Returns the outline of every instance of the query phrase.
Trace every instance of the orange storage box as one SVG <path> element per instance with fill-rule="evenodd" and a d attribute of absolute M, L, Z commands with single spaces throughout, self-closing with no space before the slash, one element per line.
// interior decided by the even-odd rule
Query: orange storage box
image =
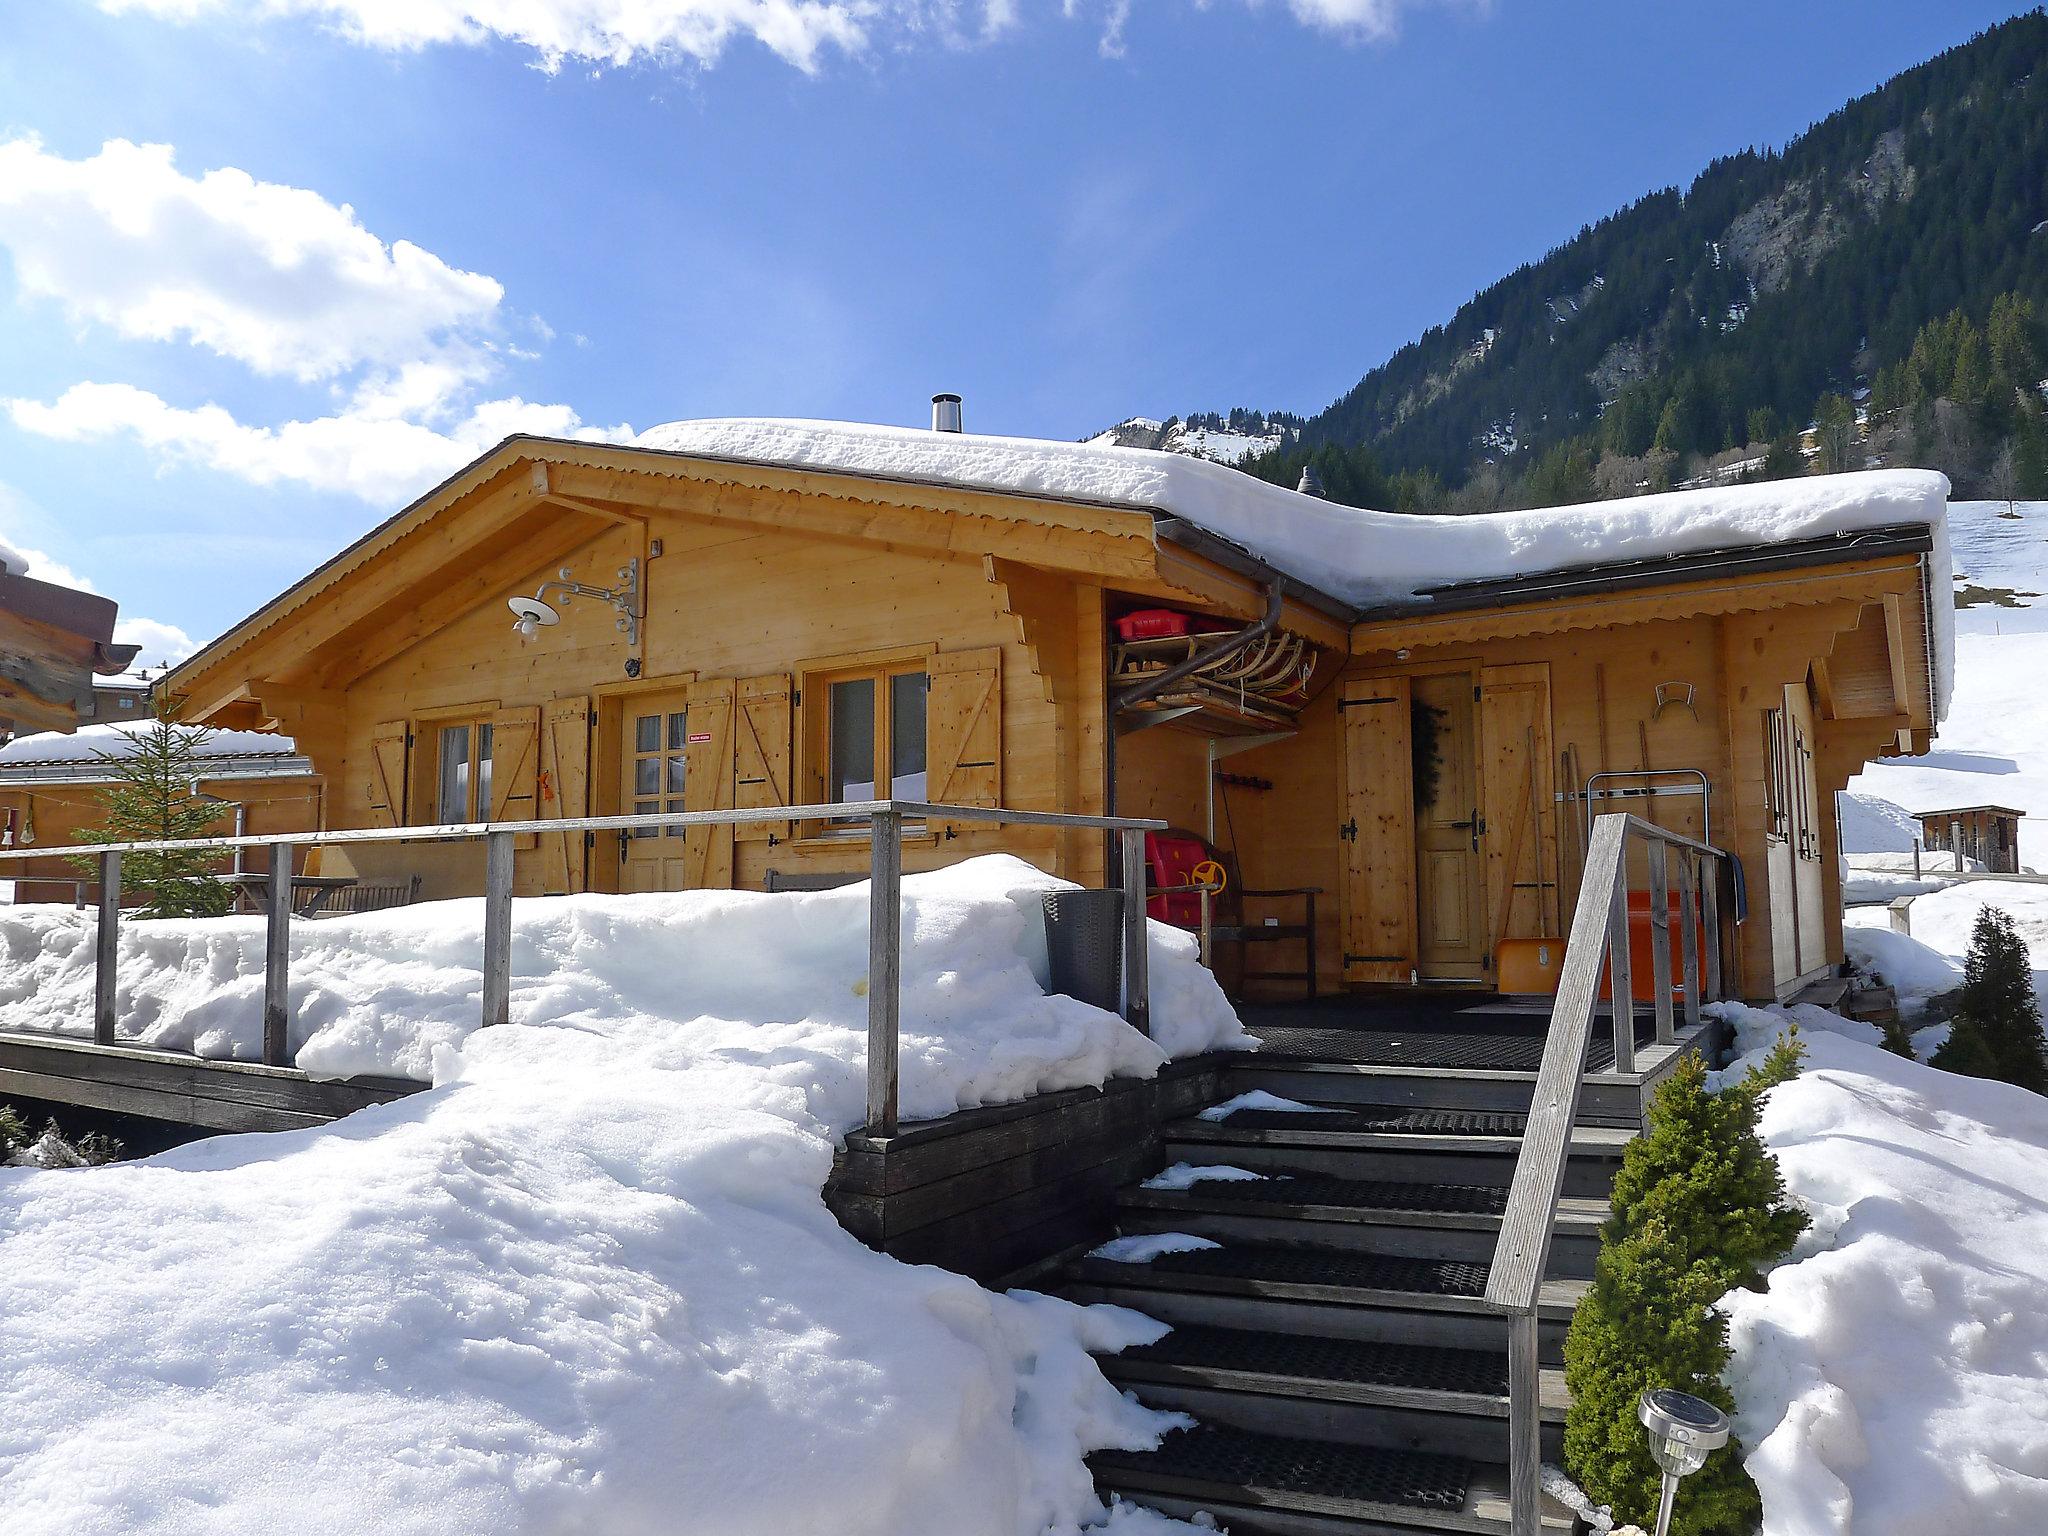
<path fill-rule="evenodd" d="M 1497 986 L 1502 993 L 1555 994 L 1565 946 L 1563 938 L 1510 938 L 1497 945 L 1495 960 Z M 1628 899 L 1629 943 L 1632 997 L 1639 1002 L 1654 1002 L 1651 917 L 1648 892 L 1630 892 Z M 1671 895 L 1669 922 L 1673 992 L 1675 997 L 1683 991 L 1683 931 L 1679 900 L 1675 892 Z M 1700 950 L 1702 979 L 1707 936 L 1703 920 L 1696 913 L 1695 928 Z M 1611 980 L 1604 974 L 1600 997 L 1611 996 Z"/>

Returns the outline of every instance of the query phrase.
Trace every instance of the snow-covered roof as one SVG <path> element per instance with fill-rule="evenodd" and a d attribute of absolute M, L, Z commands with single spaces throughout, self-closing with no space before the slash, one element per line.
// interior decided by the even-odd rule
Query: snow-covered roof
<path fill-rule="evenodd" d="M 1138 508 L 1176 516 L 1237 544 L 1276 569 L 1358 608 L 1420 601 L 1427 588 L 1624 561 L 1738 549 L 1911 523 L 1930 527 L 1930 590 L 1941 595 L 1951 587 L 1946 525 L 1947 478 L 1927 471 L 1894 471 L 1810 477 L 1730 488 L 1693 490 L 1556 508 L 1487 514 L 1417 515 L 1354 508 L 1271 485 L 1219 464 L 1155 450 L 825 421 L 731 418 L 673 422 L 644 431 L 633 446 L 692 456 Z M 1946 604 L 1936 604 L 1936 712 L 1945 711 L 1952 665 L 1952 627 Z"/>
<path fill-rule="evenodd" d="M 89 725 L 73 733 L 46 732 L 23 736 L 0 748 L 0 782 L 24 779 L 49 780 L 73 771 L 89 776 L 104 768 L 106 758 L 133 755 L 136 733 L 149 729 L 147 723 Z M 273 771 L 311 773 L 311 763 L 298 756 L 294 738 L 280 734 L 237 730 L 208 730 L 194 746 L 195 755 L 216 771 L 264 766 Z M 189 736 L 201 734 L 197 728 L 180 726 L 174 728 Z"/>

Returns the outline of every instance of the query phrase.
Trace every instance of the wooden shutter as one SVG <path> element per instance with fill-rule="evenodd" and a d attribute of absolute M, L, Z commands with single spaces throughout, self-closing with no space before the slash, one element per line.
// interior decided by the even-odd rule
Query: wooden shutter
<path fill-rule="evenodd" d="M 703 680 L 687 688 L 687 720 L 685 810 L 694 811 L 733 808 L 735 783 L 733 737 L 736 690 L 734 678 Z M 734 838 L 731 825 L 688 828 L 683 865 L 685 889 L 728 888 L 732 885 Z"/>
<path fill-rule="evenodd" d="M 1480 669 L 1479 734 L 1489 943 L 1488 955 L 1502 938 L 1559 936 L 1555 899 L 1558 877 L 1548 664 L 1534 663 Z"/>
<path fill-rule="evenodd" d="M 792 708 L 793 689 L 790 674 L 782 673 L 740 680 L 735 717 L 735 806 L 749 810 L 791 806 Z M 789 821 L 743 824 L 734 829 L 737 842 L 788 839 L 792 834 Z"/>
<path fill-rule="evenodd" d="M 936 654 L 929 663 L 930 684 L 927 708 L 927 798 L 933 803 L 992 807 L 1000 805 L 1002 784 L 1002 725 L 1001 648 L 989 648 Z"/>
<path fill-rule="evenodd" d="M 407 753 L 409 737 L 406 721 L 378 724 L 373 733 L 369 768 L 368 803 L 371 826 L 387 828 L 404 825 L 406 815 Z"/>
<path fill-rule="evenodd" d="M 538 812 L 541 819 L 574 819 L 589 815 L 590 702 L 586 696 L 556 700 L 544 707 L 541 742 L 541 768 L 538 785 Z M 577 893 L 586 890 L 588 834 L 556 832 L 542 835 L 544 888 L 551 893 Z"/>
<path fill-rule="evenodd" d="M 1346 980 L 1411 984 L 1416 972 L 1415 842 L 1410 679 L 1397 677 L 1346 682 L 1339 705 L 1344 723 L 1346 778 L 1344 954 Z"/>
<path fill-rule="evenodd" d="M 540 712 L 538 705 L 499 710 L 489 718 L 492 734 L 492 778 L 490 807 L 479 807 L 490 821 L 530 821 L 537 818 Z M 538 835 L 521 834 L 514 842 L 519 849 L 532 849 L 538 845 Z"/>

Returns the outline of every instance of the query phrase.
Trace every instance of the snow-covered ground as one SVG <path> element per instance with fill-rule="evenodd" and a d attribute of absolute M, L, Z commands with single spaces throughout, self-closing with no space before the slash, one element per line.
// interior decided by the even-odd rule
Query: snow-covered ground
<path fill-rule="evenodd" d="M 1801 1076 L 1771 1094 L 1761 1125 L 1793 1196 L 1813 1217 L 1813 1228 L 1760 1292 L 1732 1291 L 1720 1304 L 1731 1320 L 1736 1427 L 1764 1500 L 1763 1536 L 1960 1536 L 2048 1531 L 2048 1099 L 2018 1089 L 1942 1072 L 1880 1050 L 1873 1029 L 1808 1008 L 1797 1010 L 1808 1054 Z M 1784 1025 L 1785 1012 L 1734 1007 L 1742 1072 Z"/>
<path fill-rule="evenodd" d="M 2048 626 L 2048 503 L 2017 503 L 2010 516 L 2004 502 L 1954 502 L 1949 506 L 1949 531 L 1959 605 L 1955 616 L 1956 676 L 1950 708 L 1933 751 L 1923 757 L 1874 763 L 1850 782 L 1850 791 L 1910 812 L 1982 804 L 2007 804 L 2028 814 L 2020 833 L 2021 862 L 2048 869 L 2048 820 L 2048 779 Z M 1904 828 L 1906 843 L 1883 836 L 1877 807 L 1844 805 L 1844 846 L 1851 852 L 1910 850 L 1911 827 Z"/>
<path fill-rule="evenodd" d="M 530 1532 L 1038 1536 L 1102 1522 L 1129 1536 L 1192 1528 L 1097 1503 L 1081 1455 L 1091 1447 L 1148 1445 L 1172 1421 L 1116 1394 L 1086 1353 L 1157 1337 L 1159 1326 L 1130 1313 L 986 1291 L 962 1277 L 877 1256 L 840 1229 L 819 1199 L 837 1136 L 863 1117 L 865 893 L 699 895 L 520 902 L 512 1025 L 475 1031 L 477 907 L 460 901 L 308 926 L 299 1005 L 313 1022 L 301 1058 L 321 1070 L 396 1068 L 432 1078 L 432 1089 L 317 1131 L 221 1138 L 102 1170 L 0 1172 L 0 1509 L 24 1532 Z M 1247 1040 L 1185 936 L 1154 928 L 1155 1042 L 1086 1004 L 1045 995 L 1037 894 L 1054 882 L 1015 860 L 992 857 L 904 881 L 903 1108 L 912 1116 L 1155 1069 L 1168 1056 Z M 123 953 L 123 1007 L 223 1054 L 250 1039 L 252 934 L 237 924 L 132 923 Z M 39 913 L 0 914 L 10 1027 L 71 998 L 70 960 L 29 960 L 20 946 L 65 933 Z"/>

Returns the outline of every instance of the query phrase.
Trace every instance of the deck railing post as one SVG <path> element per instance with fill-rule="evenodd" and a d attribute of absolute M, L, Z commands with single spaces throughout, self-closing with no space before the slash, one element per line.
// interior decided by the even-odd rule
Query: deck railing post
<path fill-rule="evenodd" d="M 1697 889 L 1699 877 L 1699 861 L 1694 850 L 1681 848 L 1680 908 L 1684 1014 L 1688 1028 L 1697 1027 L 1701 1019 L 1701 944 L 1698 929 L 1698 912 Z"/>
<path fill-rule="evenodd" d="M 275 842 L 269 849 L 270 862 L 266 908 L 265 963 L 262 1059 L 267 1066 L 290 1065 L 288 1029 L 289 949 L 293 863 L 292 844 Z"/>
<path fill-rule="evenodd" d="M 1146 906 L 1146 870 L 1143 831 L 1126 827 L 1120 831 L 1121 879 L 1123 898 L 1123 1018 L 1141 1033 L 1149 1034 L 1149 936 Z"/>
<path fill-rule="evenodd" d="M 486 1027 L 509 1023 L 511 956 L 511 923 L 515 859 L 514 831 L 492 831 L 486 835 L 486 881 L 483 943 L 482 1022 Z"/>
<path fill-rule="evenodd" d="M 1658 1044 L 1671 1044 L 1674 1039 L 1672 992 L 1673 975 L 1670 936 L 1670 892 L 1668 850 L 1662 841 L 1652 838 L 1646 848 L 1648 873 L 1655 1038 Z"/>
<path fill-rule="evenodd" d="M 110 1046 L 115 1043 L 117 988 L 118 931 L 121 896 L 122 854 L 116 850 L 100 854 L 100 893 L 95 960 L 95 991 L 94 1040 L 97 1045 Z"/>
<path fill-rule="evenodd" d="M 1724 998 L 1722 966 L 1722 939 L 1719 916 L 1719 883 L 1721 870 L 1719 858 L 1709 857 L 1700 860 L 1701 876 L 1702 925 L 1704 932 L 1704 984 L 1706 1000 L 1718 1002 Z"/>
<path fill-rule="evenodd" d="M 1537 1313 L 1532 1309 L 1516 1312 L 1509 1319 L 1508 1360 L 1509 1390 L 1508 1400 L 1510 1533 L 1514 1536 L 1539 1536 L 1541 1529 L 1541 1463 L 1540 1374 Z"/>
<path fill-rule="evenodd" d="M 1609 967 L 1615 1070 L 1621 1074 L 1635 1071 L 1634 1028 L 1627 875 L 1624 843 L 1624 854 L 1614 877 L 1608 926 Z"/>
<path fill-rule="evenodd" d="M 897 1133 L 899 1110 L 899 1053 L 901 942 L 901 813 L 892 809 L 875 812 L 871 822 L 871 855 L 867 1061 L 867 1131 L 870 1136 L 889 1137 Z"/>

